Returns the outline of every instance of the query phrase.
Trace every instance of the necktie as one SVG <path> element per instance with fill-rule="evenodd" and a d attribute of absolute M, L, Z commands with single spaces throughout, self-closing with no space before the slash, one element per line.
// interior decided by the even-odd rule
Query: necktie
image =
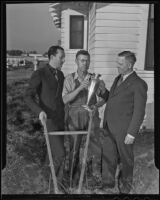
<path fill-rule="evenodd" d="M 57 80 L 58 82 L 58 73 L 56 69 L 55 73 L 55 77 Z"/>
<path fill-rule="evenodd" d="M 121 75 L 119 79 L 118 78 L 117 86 L 118 88 L 123 81 L 123 76 Z"/>
<path fill-rule="evenodd" d="M 57 69 L 50 67 L 50 69 L 49 67 L 50 71 L 56 79 L 58 82 L 58 73 Z"/>

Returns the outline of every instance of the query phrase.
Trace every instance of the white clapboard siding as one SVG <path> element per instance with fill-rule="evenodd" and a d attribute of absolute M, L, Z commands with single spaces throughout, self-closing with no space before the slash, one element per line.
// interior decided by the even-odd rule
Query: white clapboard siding
<path fill-rule="evenodd" d="M 77 66 L 73 64 L 71 65 L 64 64 L 62 68 L 62 72 L 66 75 L 65 76 L 71 73 L 76 71 L 77 70 Z"/>
<path fill-rule="evenodd" d="M 63 69 L 69 69 L 69 70 L 73 68 L 77 68 L 77 67 L 76 63 L 71 63 L 73 64 L 68 65 L 68 63 L 67 63 L 63 64 L 62 70 Z"/>
<path fill-rule="evenodd" d="M 94 32 L 90 35 L 88 43 L 89 44 L 89 48 L 93 47 L 92 46 L 96 47 L 94 46 L 95 40 L 95 33 Z"/>
<path fill-rule="evenodd" d="M 121 20 L 96 20 L 96 26 L 99 27 L 97 26 L 102 27 L 125 27 L 123 28 L 133 27 L 137 28 L 140 27 L 139 21 L 134 20 L 136 21 Z"/>
<path fill-rule="evenodd" d="M 148 87 L 148 91 L 149 93 L 153 93 L 154 91 L 154 80 L 151 78 L 141 78 L 147 83 Z"/>
<path fill-rule="evenodd" d="M 116 61 L 112 61 L 114 62 L 95 62 L 94 66 L 96 66 L 94 68 L 96 69 L 100 67 L 103 68 L 115 68 L 116 66 Z"/>
<path fill-rule="evenodd" d="M 148 90 L 147 92 L 148 96 L 147 98 L 147 102 L 153 102 L 154 100 L 154 71 L 146 71 L 142 70 L 144 71 L 136 71 L 139 76 L 146 82 L 148 86 Z"/>
<path fill-rule="evenodd" d="M 117 34 L 139 34 L 139 30 L 137 26 L 137 28 L 133 27 L 96 27 L 95 33 L 97 34 L 98 33 L 104 33 L 102 34 L 108 33 L 108 34 L 110 33 L 115 34 L 119 35 Z"/>
<path fill-rule="evenodd" d="M 126 20 L 130 21 L 134 20 L 133 21 L 137 20 L 137 21 L 141 19 L 139 15 L 136 14 L 138 13 L 134 14 L 127 14 L 127 20 L 126 17 L 126 13 L 120 13 L 117 15 L 114 14 L 116 13 L 102 13 L 98 12 L 96 16 L 96 17 L 99 21 L 99 19 L 106 20 L 104 19 L 111 20 L 119 20 L 117 21 L 122 20 Z"/>
<path fill-rule="evenodd" d="M 136 8 L 140 7 L 139 4 L 131 3 L 113 3 L 112 6 L 115 7 L 136 7 Z"/>
<path fill-rule="evenodd" d="M 109 33 L 111 34 L 106 34 L 100 33 L 102 34 L 98 33 L 100 34 L 97 33 L 95 36 L 95 40 L 100 41 L 109 41 L 107 40 L 112 41 L 116 41 L 131 42 L 138 42 L 138 33 L 137 35 L 135 34 L 117 34 Z"/>
<path fill-rule="evenodd" d="M 67 10 L 62 10 L 61 15 L 62 16 L 61 19 L 61 46 L 65 49 L 66 49 L 68 45 L 67 40 L 68 42 L 67 37 L 69 35 L 69 31 L 67 26 L 68 22 L 68 15 L 66 11 Z"/>
<path fill-rule="evenodd" d="M 95 5 L 97 4 L 93 3 L 90 9 L 89 14 L 89 28 L 88 43 L 88 50 L 90 54 L 91 58 L 90 67 L 92 72 L 94 70 L 95 58 L 95 27 L 96 21 L 95 8 L 96 10 Z"/>
<path fill-rule="evenodd" d="M 70 53 L 72 54 L 68 53 L 65 59 L 65 61 L 73 61 L 71 62 L 75 61 L 75 58 L 77 51 L 76 49 L 75 53 Z"/>
<path fill-rule="evenodd" d="M 108 33 L 117 34 L 139 34 L 139 29 L 134 27 L 96 27 L 95 33 L 98 34 L 96 33 L 101 33 L 105 34 L 103 33 L 107 33 L 110 34 Z"/>
<path fill-rule="evenodd" d="M 84 16 L 84 49 L 88 48 L 87 47 L 87 19 L 85 13 L 84 15 L 85 11 L 81 12 L 81 10 L 78 11 L 74 9 L 67 9 L 65 8 L 67 7 L 63 8 L 62 9 L 61 16 L 62 14 L 61 21 L 61 38 L 62 36 L 61 41 L 62 45 L 65 49 L 69 49 L 70 31 L 70 16 L 73 15 L 80 15 Z M 64 6 L 62 3 L 62 7 Z"/>
<path fill-rule="evenodd" d="M 99 67 L 93 70 L 95 71 L 93 72 L 98 73 L 102 75 L 114 75 L 118 73 L 118 71 L 116 67 L 114 68 L 103 68 Z"/>
<path fill-rule="evenodd" d="M 103 48 L 100 47 L 95 49 L 95 54 L 98 55 L 117 55 L 121 52 L 125 50 L 132 51 L 135 53 L 137 52 L 135 48 L 131 49 L 131 48 L 128 49 L 124 48 L 126 49 L 122 48 L 117 48 L 119 49 L 113 48 L 105 48 L 107 47 Z"/>
<path fill-rule="evenodd" d="M 116 55 L 95 55 L 95 61 L 104 62 L 115 62 L 117 57 Z"/>
<path fill-rule="evenodd" d="M 146 113 L 145 118 L 143 122 L 142 126 L 146 127 L 148 129 L 153 129 L 154 131 L 154 102 L 153 101 L 151 102 L 147 102 L 146 109 Z"/>
<path fill-rule="evenodd" d="M 102 12 L 106 13 L 110 13 L 108 12 L 115 13 L 122 13 L 135 14 L 139 14 L 140 12 L 138 8 L 140 7 L 136 5 L 138 4 L 134 5 L 136 6 L 128 6 L 124 4 L 125 5 L 114 6 L 114 3 L 110 4 L 106 6 L 104 5 L 105 6 L 101 6 L 100 2 L 99 4 L 99 8 L 97 7 L 98 8 L 97 11 L 97 12 L 104 13 Z"/>
<path fill-rule="evenodd" d="M 141 70 L 143 71 L 138 70 L 136 71 L 138 75 L 142 78 L 149 78 L 154 79 L 154 71 L 147 71 Z"/>
<path fill-rule="evenodd" d="M 137 43 L 135 42 L 130 42 L 116 41 L 96 41 L 95 43 L 95 47 L 100 47 L 115 48 L 121 48 L 119 49 L 124 48 L 125 50 L 125 48 L 129 49 L 128 48 L 136 49 L 137 47 Z"/>
<path fill-rule="evenodd" d="M 89 32 L 90 33 L 89 37 L 91 37 L 95 35 L 95 24 L 94 22 L 93 26 L 90 27 Z"/>
<path fill-rule="evenodd" d="M 73 69 L 64 69 L 63 72 L 65 77 L 69 74 L 73 73 L 75 70 Z"/>
<path fill-rule="evenodd" d="M 75 58 L 76 54 L 79 49 L 69 49 L 69 45 L 70 35 L 69 36 L 70 30 L 70 15 L 83 15 L 83 12 L 77 11 L 76 11 L 73 9 L 63 9 L 61 13 L 62 17 L 61 18 L 61 46 L 64 47 L 66 56 L 65 58 L 65 62 L 63 68 L 64 74 L 66 74 L 70 73 L 74 71 L 76 66 L 75 62 Z M 86 18 L 84 14 L 85 19 L 84 26 L 84 49 L 86 49 L 87 40 L 86 36 L 87 32 L 86 23 Z"/>
<path fill-rule="evenodd" d="M 114 81 L 114 80 L 118 74 L 113 75 L 103 74 L 102 73 L 101 79 L 104 80 L 106 88 L 109 90 L 110 90 L 110 88 L 112 85 Z"/>

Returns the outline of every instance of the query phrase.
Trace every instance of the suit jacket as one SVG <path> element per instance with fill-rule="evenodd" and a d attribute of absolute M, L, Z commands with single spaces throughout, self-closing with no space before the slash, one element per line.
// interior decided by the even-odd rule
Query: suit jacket
<path fill-rule="evenodd" d="M 131 135 L 135 136 L 139 131 L 140 126 L 143 121 L 145 113 L 145 109 L 147 97 L 147 89 L 148 89 L 147 85 L 144 80 L 143 80 L 138 76 L 137 76 L 136 72 L 134 72 L 126 78 L 121 84 L 119 87 L 116 87 L 119 76 L 115 78 L 115 79 L 109 93 L 107 104 L 104 113 L 104 117 L 103 126 L 104 128 L 108 127 L 109 131 L 115 135 L 124 136 L 127 134 L 131 134 Z"/>
<path fill-rule="evenodd" d="M 25 100 L 28 105 L 31 109 L 33 111 L 38 115 L 42 110 L 46 112 L 47 116 L 48 119 L 52 119 L 55 123 L 56 127 L 63 127 L 64 125 L 64 104 L 62 98 L 62 93 L 64 78 L 63 72 L 57 70 L 58 82 L 55 76 L 56 72 L 57 71 L 48 64 L 45 65 L 45 66 L 39 69 L 33 73 L 29 82 L 29 85 L 26 90 L 25 96 Z"/>

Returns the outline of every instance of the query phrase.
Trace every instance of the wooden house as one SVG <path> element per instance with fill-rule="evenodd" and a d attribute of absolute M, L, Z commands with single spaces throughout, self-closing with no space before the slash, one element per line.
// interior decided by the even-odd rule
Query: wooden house
<path fill-rule="evenodd" d="M 148 95 L 145 118 L 143 124 L 144 127 L 148 129 L 154 129 L 154 45 L 154 32 L 154 4 L 126 3 L 107 3 L 76 1 L 70 1 L 72 2 L 54 3 L 50 4 L 49 9 L 55 26 L 60 30 L 61 36 L 61 45 L 65 50 L 66 56 L 65 63 L 63 67 L 63 71 L 65 75 L 76 70 L 75 57 L 76 52 L 80 49 L 85 49 L 89 51 L 91 58 L 90 71 L 101 74 L 107 88 L 110 89 L 112 83 L 118 72 L 116 66 L 116 60 L 117 54 L 125 50 L 129 50 L 135 53 L 138 61 L 135 64 L 134 69 L 142 79 L 146 81 L 148 85 Z M 100 111 L 103 112 L 104 108 Z"/>

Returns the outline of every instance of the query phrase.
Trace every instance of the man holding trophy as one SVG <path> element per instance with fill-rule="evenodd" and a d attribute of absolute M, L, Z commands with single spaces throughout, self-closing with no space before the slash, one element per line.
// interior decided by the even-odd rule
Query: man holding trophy
<path fill-rule="evenodd" d="M 62 95 L 64 103 L 66 106 L 66 130 L 72 131 L 87 130 L 89 123 L 89 109 L 94 110 L 94 114 L 92 126 L 92 129 L 95 129 L 99 127 L 100 121 L 98 110 L 97 108 L 102 105 L 103 105 L 105 101 L 97 102 L 96 94 L 101 97 L 101 82 L 99 79 L 99 86 L 95 94 L 95 84 L 90 80 L 94 79 L 95 80 L 99 78 L 93 74 L 88 73 L 90 62 L 90 54 L 86 50 L 81 50 L 77 52 L 75 61 L 77 65 L 77 72 L 72 73 L 67 76 L 64 81 L 63 91 Z M 68 138 L 69 142 L 69 150 L 71 155 L 70 166 L 71 174 L 70 176 L 75 182 L 79 180 L 79 175 L 76 173 L 78 172 L 77 167 L 78 167 L 80 150 L 83 143 L 87 136 L 79 135 L 75 135 Z M 100 145 L 95 151 L 94 147 L 91 151 L 92 146 L 92 140 L 91 139 L 90 144 L 89 151 L 92 152 L 92 156 L 93 160 L 94 168 L 96 172 L 94 173 L 95 177 L 100 173 L 96 164 L 101 157 L 101 149 Z M 74 160 L 71 159 L 74 157 Z M 74 141 L 74 146 L 73 144 Z M 92 134 L 91 137 L 92 138 Z"/>

